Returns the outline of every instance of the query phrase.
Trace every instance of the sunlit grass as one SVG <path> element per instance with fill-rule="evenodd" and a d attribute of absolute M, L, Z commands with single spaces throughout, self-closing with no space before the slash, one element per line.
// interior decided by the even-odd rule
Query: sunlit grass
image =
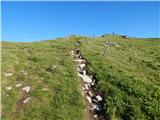
<path fill-rule="evenodd" d="M 70 55 L 70 51 L 76 47 L 76 41 L 80 40 L 81 42 L 80 48 L 83 56 L 86 60 L 89 68 L 89 72 L 95 73 L 99 81 L 98 90 L 105 92 L 105 111 L 108 117 L 113 120 L 119 119 L 140 120 L 144 120 L 151 119 L 156 120 L 160 119 L 160 69 L 160 39 L 138 39 L 134 38 L 124 39 L 117 35 L 115 36 L 110 35 L 105 37 L 94 38 L 78 37 L 74 36 L 66 38 L 62 38 L 55 40 L 51 40 L 39 42 L 27 43 L 13 43 L 3 42 L 2 45 L 2 117 L 5 120 L 24 120 L 33 119 L 37 120 L 41 119 L 50 120 L 81 120 L 85 119 L 85 109 L 81 92 L 80 81 L 77 75 L 76 69 L 76 65 Z M 29 103 L 25 105 L 21 104 L 18 102 L 24 95 L 21 89 L 25 86 L 31 86 L 31 91 L 26 95 L 31 98 Z M 105 41 L 116 42 L 120 47 L 109 47 L 109 48 L 105 56 L 103 56 Z M 52 67 L 56 65 L 56 69 L 52 71 L 48 71 L 48 68 Z M 15 87 L 18 82 L 24 84 L 18 88 Z M 5 76 L 5 73 L 13 73 L 13 76 Z M 9 86 L 13 88 L 9 91 L 5 88 Z M 27 71 L 27 75 L 22 74 L 21 71 Z M 49 89 L 48 91 L 42 90 L 45 88 Z"/>

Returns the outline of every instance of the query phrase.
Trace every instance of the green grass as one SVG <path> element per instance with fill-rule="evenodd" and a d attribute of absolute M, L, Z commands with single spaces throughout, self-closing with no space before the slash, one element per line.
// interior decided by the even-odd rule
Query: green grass
<path fill-rule="evenodd" d="M 30 43 L 13 43 L 3 42 L 2 45 L 2 118 L 5 120 L 41 120 L 39 119 L 46 120 L 80 120 L 84 119 L 84 104 L 82 100 L 82 96 L 80 90 L 80 81 L 76 74 L 76 65 L 72 59 L 70 55 L 71 48 L 67 44 L 69 42 L 61 40 L 59 41 L 50 41 Z M 27 85 L 31 86 L 31 91 L 27 95 L 31 97 L 31 101 L 26 105 L 16 104 L 23 96 L 22 88 Z M 46 69 L 55 65 L 57 66 L 56 70 L 51 72 Z M 19 88 L 15 87 L 16 83 L 23 83 L 23 86 Z M 13 76 L 7 76 L 9 77 L 4 76 L 6 72 L 13 73 Z M 8 86 L 12 86 L 12 90 L 8 92 L 5 88 Z M 24 75 L 19 71 L 24 70 L 28 72 L 28 75 Z M 50 91 L 44 91 L 43 88 L 47 85 Z"/>
<path fill-rule="evenodd" d="M 140 120 L 159 120 L 160 118 L 160 73 L 160 53 L 160 39 L 136 39 L 134 38 L 124 39 L 118 36 L 105 36 L 107 37 L 94 39 L 92 38 L 88 39 L 89 43 L 85 40 L 81 40 L 82 44 L 80 47 L 83 57 L 88 61 L 88 65 L 91 73 L 95 73 L 99 81 L 98 89 L 105 92 L 105 98 L 106 102 L 105 106 L 105 110 L 108 117 L 113 120 L 119 119 Z M 115 42 L 118 43 L 119 47 L 109 47 L 107 54 L 103 57 L 104 45 L 105 41 Z"/>
<path fill-rule="evenodd" d="M 16 43 L 2 42 L 2 116 L 4 120 L 26 120 L 30 119 L 37 120 L 41 119 L 46 120 L 81 120 L 85 119 L 85 109 L 81 92 L 80 81 L 76 71 L 76 65 L 70 55 L 70 51 L 74 48 L 76 48 L 76 41 L 80 40 L 81 42 L 80 48 L 83 56 L 87 61 L 90 73 L 95 73 L 99 81 L 98 88 L 99 91 L 104 91 L 105 95 L 105 111 L 108 118 L 112 120 L 159 120 L 160 118 L 160 51 L 160 39 L 153 38 L 143 39 L 134 38 L 124 39 L 117 35 L 109 35 L 105 37 L 93 38 L 80 37 L 73 36 L 66 38 L 60 38 L 56 40 L 51 40 L 39 42 L 25 43 Z M 22 88 L 26 85 L 31 86 L 31 90 L 28 95 L 32 98 L 28 105 L 22 106 L 17 103 L 23 96 Z M 104 46 L 105 41 L 115 42 L 118 43 L 119 47 L 109 47 L 109 50 L 105 56 L 103 56 Z M 50 72 L 46 69 L 55 65 L 57 66 L 55 71 Z M 23 86 L 19 88 L 15 87 L 16 83 L 23 83 Z M 5 72 L 13 73 L 13 76 L 4 76 Z M 23 75 L 20 71 L 23 70 L 27 71 L 29 75 Z M 4 90 L 8 86 L 13 86 L 11 91 Z M 41 90 L 47 85 L 50 91 Z"/>

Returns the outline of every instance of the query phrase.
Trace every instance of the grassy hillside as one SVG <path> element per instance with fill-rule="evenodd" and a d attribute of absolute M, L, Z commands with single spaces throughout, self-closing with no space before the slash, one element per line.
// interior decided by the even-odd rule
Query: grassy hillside
<path fill-rule="evenodd" d="M 113 120 L 123 119 L 136 120 L 159 120 L 160 118 L 160 59 L 160 43 L 159 39 L 135 39 L 131 38 L 127 39 L 117 36 L 106 36 L 108 37 L 92 39 L 85 40 L 81 40 L 82 44 L 80 48 L 82 52 L 83 56 L 88 62 L 89 68 L 92 73 L 95 73 L 99 81 L 98 89 L 105 92 L 105 98 L 106 102 L 105 106 L 105 110 L 109 118 Z M 120 47 L 109 47 L 107 54 L 103 57 L 104 45 L 105 41 L 116 42 Z"/>
<path fill-rule="evenodd" d="M 70 55 L 70 51 L 76 47 L 76 41 L 81 41 L 80 49 L 83 56 L 87 61 L 90 72 L 95 74 L 99 81 L 98 88 L 100 91 L 104 91 L 105 95 L 105 111 L 109 119 L 116 120 L 124 119 L 125 120 L 156 120 L 160 119 L 160 53 L 160 39 L 143 39 L 129 38 L 127 39 L 116 36 L 109 35 L 105 37 L 94 38 L 78 37 L 73 36 L 68 38 L 61 38 L 56 40 L 52 40 L 40 42 L 26 43 L 13 43 L 3 42 L 2 45 L 2 118 L 5 120 L 26 120 L 30 119 L 37 120 L 41 119 L 48 120 L 81 120 L 85 119 L 84 106 L 83 99 L 81 93 L 80 81 L 77 75 L 76 69 L 76 65 Z M 116 42 L 120 47 L 109 47 L 107 54 L 103 57 L 104 45 L 105 41 Z M 26 86 L 30 86 L 31 88 L 30 92 L 26 94 L 21 89 Z M 24 105 L 21 100 L 24 98 L 30 97 L 30 102 Z M 22 83 L 22 87 L 16 87 L 17 83 Z M 6 90 L 6 87 L 12 86 L 12 90 Z M 9 77 L 5 73 L 13 73 Z M 57 67 L 52 71 L 53 66 Z M 25 74 L 21 71 L 24 71 L 28 74 Z M 47 91 L 43 89 L 47 87 Z"/>
<path fill-rule="evenodd" d="M 55 41 L 51 41 L 30 43 L 13 43 L 3 42 L 2 45 L 2 118 L 5 120 L 66 120 L 84 120 L 84 105 L 82 100 L 82 96 L 80 90 L 80 82 L 76 74 L 76 65 L 70 56 L 71 46 L 68 45 L 68 41 L 59 40 Z M 23 93 L 22 88 L 29 85 L 31 89 L 29 93 Z M 22 99 L 28 97 L 32 97 L 31 98 L 28 104 L 23 104 Z M 14 73 L 10 76 L 5 76 L 6 73 Z M 22 86 L 16 88 L 16 84 L 20 84 L 21 82 Z M 57 66 L 55 70 L 50 70 L 53 66 Z M 6 87 L 12 87 L 12 90 L 6 90 Z M 26 71 L 27 75 L 23 75 L 22 71 Z"/>

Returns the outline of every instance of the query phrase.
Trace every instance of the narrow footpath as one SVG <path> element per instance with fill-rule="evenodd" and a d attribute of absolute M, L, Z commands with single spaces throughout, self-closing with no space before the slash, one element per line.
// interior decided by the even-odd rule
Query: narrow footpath
<path fill-rule="evenodd" d="M 104 113 L 104 109 L 103 109 L 105 100 L 104 102 L 103 94 L 101 92 L 97 91 L 96 86 L 98 83 L 98 81 L 94 75 L 89 75 L 87 68 L 87 64 L 86 62 L 81 55 L 81 54 L 79 49 L 75 49 L 71 51 L 71 54 L 75 61 L 77 65 L 77 73 L 80 78 L 81 78 L 82 94 L 84 96 L 84 100 L 86 107 L 86 119 L 89 120 L 106 120 Z"/>

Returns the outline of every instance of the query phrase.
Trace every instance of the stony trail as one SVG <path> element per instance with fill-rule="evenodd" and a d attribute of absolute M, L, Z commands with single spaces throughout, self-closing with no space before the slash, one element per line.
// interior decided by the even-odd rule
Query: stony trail
<path fill-rule="evenodd" d="M 71 55 L 74 59 L 76 63 L 77 67 L 77 73 L 78 75 L 81 79 L 82 94 L 84 97 L 84 101 L 86 108 L 86 120 L 106 120 L 103 113 L 104 113 L 103 106 L 104 102 L 103 98 L 103 94 L 100 92 L 96 90 L 97 80 L 95 76 L 94 75 L 90 75 L 88 74 L 87 65 L 86 61 L 83 59 L 80 53 L 80 50 L 78 49 L 76 49 L 71 51 Z"/>

